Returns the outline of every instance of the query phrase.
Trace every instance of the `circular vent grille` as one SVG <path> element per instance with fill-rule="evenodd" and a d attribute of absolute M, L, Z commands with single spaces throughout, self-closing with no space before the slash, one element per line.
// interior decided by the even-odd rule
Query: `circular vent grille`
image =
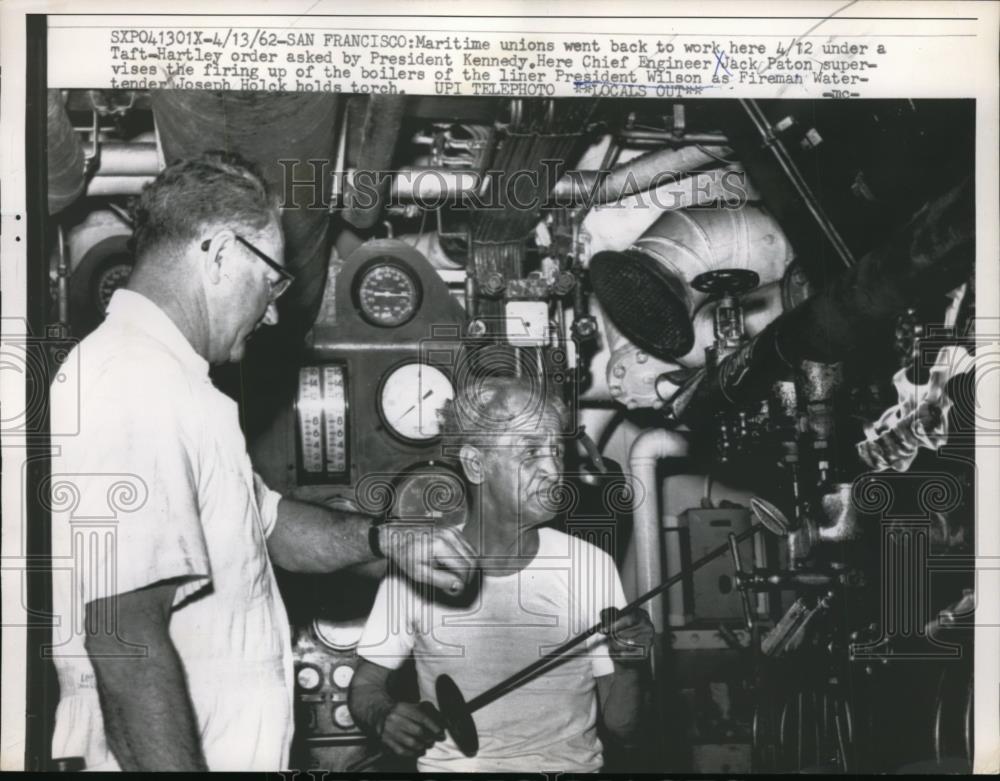
<path fill-rule="evenodd" d="M 650 354 L 663 360 L 671 361 L 689 352 L 694 345 L 694 334 L 682 283 L 654 260 L 635 251 L 618 252 L 606 251 L 595 254 L 590 263 L 589 270 L 591 285 L 602 307 L 617 328 L 633 343 Z"/>

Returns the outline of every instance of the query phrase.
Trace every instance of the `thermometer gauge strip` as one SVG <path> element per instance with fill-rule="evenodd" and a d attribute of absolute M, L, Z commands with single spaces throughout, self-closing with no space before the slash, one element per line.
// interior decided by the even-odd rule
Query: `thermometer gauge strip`
<path fill-rule="evenodd" d="M 441 434 L 438 412 L 447 401 L 454 398 L 454 388 L 451 380 L 441 369 L 426 363 L 412 361 L 396 366 L 384 376 L 377 393 L 377 407 L 379 416 L 383 424 L 392 435 L 409 444 L 424 444 L 434 440 Z"/>
<path fill-rule="evenodd" d="M 422 289 L 419 279 L 405 264 L 387 255 L 374 258 L 363 266 L 357 275 L 353 290 L 354 303 L 361 315 L 369 324 L 386 328 L 399 327 L 410 321 L 418 312 L 422 298 Z"/>
<path fill-rule="evenodd" d="M 296 411 L 298 422 L 299 456 L 300 477 L 313 481 L 339 478 L 347 474 L 349 464 L 348 441 L 348 412 L 347 379 L 344 367 L 340 365 L 300 367 Z"/>

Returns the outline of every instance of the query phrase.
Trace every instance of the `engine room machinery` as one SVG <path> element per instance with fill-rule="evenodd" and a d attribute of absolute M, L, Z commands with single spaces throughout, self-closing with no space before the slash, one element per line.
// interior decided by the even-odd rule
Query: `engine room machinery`
<path fill-rule="evenodd" d="M 225 146 L 257 162 L 281 197 L 287 261 L 297 280 L 280 302 L 280 325 L 257 333 L 242 367 L 214 369 L 214 382 L 239 401 L 254 466 L 272 488 L 297 498 L 399 519 L 462 526 L 467 492 L 453 445 L 441 437 L 437 413 L 459 386 L 496 374 L 524 375 L 562 397 L 573 414 L 566 474 L 577 501 L 554 522 L 615 555 L 629 599 L 645 594 L 657 634 L 646 723 L 649 771 L 854 773 L 969 766 L 971 755 L 975 396 L 973 140 L 974 106 L 966 101 L 796 101 L 531 99 L 73 90 L 49 93 L 49 211 L 58 231 L 50 266 L 52 319 L 66 336 L 82 337 L 100 323 L 111 294 L 131 272 L 129 202 L 168 161 Z M 279 575 L 293 630 L 296 677 L 295 768 L 411 770 L 388 757 L 355 724 L 346 702 L 359 640 L 382 570 L 377 563 L 331 577 Z M 411 669 L 395 680 L 401 696 L 417 697 Z"/>

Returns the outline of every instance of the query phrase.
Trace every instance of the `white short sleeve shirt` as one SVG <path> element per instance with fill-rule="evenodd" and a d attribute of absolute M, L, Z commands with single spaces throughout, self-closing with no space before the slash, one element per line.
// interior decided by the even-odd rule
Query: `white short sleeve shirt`
<path fill-rule="evenodd" d="M 395 670 L 413 653 L 421 699 L 436 703 L 435 682 L 439 674 L 450 674 L 468 700 L 537 660 L 540 656 L 597 623 L 604 607 L 624 607 L 626 601 L 613 558 L 592 544 L 551 529 L 539 529 L 539 549 L 533 560 L 519 572 L 499 577 L 481 573 L 480 590 L 471 605 L 442 605 L 426 588 L 391 574 L 382 581 L 358 650 L 360 657 Z M 597 709 L 596 678 L 615 672 L 604 635 L 597 634 L 563 663 L 473 714 L 481 744 L 476 757 L 465 757 L 450 738 L 434 744 L 418 762 L 420 772 L 594 772 L 602 766 L 602 745 L 597 735 Z"/>
<path fill-rule="evenodd" d="M 213 770 L 280 770 L 287 767 L 292 733 L 292 665 L 289 627 L 265 544 L 275 522 L 279 498 L 252 470 L 235 403 L 211 384 L 207 365 L 163 311 L 143 296 L 119 289 L 110 302 L 106 321 L 80 344 L 51 391 L 52 431 L 66 431 L 63 420 L 79 419 L 79 434 L 54 438 L 51 482 L 54 610 L 53 654 L 61 690 L 52 749 L 54 757 L 84 756 L 88 769 L 118 769 L 105 737 L 93 668 L 84 647 L 83 618 L 86 603 L 173 579 L 178 585 L 169 633 L 182 661 L 208 766 Z M 137 664 L 142 664 L 142 649 L 136 649 Z"/>

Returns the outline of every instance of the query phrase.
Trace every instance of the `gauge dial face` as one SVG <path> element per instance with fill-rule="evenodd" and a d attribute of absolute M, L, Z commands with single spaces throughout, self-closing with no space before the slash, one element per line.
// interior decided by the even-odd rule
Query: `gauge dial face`
<path fill-rule="evenodd" d="M 438 525 L 461 526 L 467 521 L 468 503 L 464 482 L 454 470 L 431 462 L 414 469 L 403 476 L 396 484 L 396 497 L 393 509 L 393 517 L 408 521 L 432 522 Z"/>
<path fill-rule="evenodd" d="M 450 380 L 440 369 L 424 363 L 415 362 L 398 367 L 388 375 L 382 385 L 378 402 L 380 415 L 384 423 L 391 432 L 407 440 L 426 441 L 438 436 L 441 431 L 437 414 L 446 401 L 454 397 L 454 389 Z"/>
<path fill-rule="evenodd" d="M 398 263 L 386 261 L 376 263 L 362 273 L 357 284 L 357 303 L 364 318 L 373 325 L 384 327 L 397 327 L 406 323 L 415 315 L 420 303 L 421 291 L 419 283 L 412 273 Z"/>
<path fill-rule="evenodd" d="M 333 669 L 331 677 L 334 684 L 338 687 L 346 690 L 349 686 L 354 674 L 354 669 L 347 665 L 339 665 Z"/>
<path fill-rule="evenodd" d="M 296 674 L 296 681 L 299 687 L 305 691 L 312 691 L 318 688 L 322 682 L 322 676 L 319 670 L 310 664 L 299 668 Z"/>
<path fill-rule="evenodd" d="M 353 649 L 361 639 L 365 625 L 365 619 L 339 622 L 316 618 L 313 624 L 313 629 L 318 639 L 327 646 L 337 651 L 348 651 Z"/>

